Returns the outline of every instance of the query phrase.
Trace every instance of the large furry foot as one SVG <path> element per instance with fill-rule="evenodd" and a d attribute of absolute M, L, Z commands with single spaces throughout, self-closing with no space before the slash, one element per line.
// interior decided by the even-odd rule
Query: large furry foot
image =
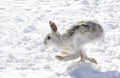
<path fill-rule="evenodd" d="M 97 62 L 94 58 L 90 58 L 89 61 L 96 64 L 97 66 Z"/>
<path fill-rule="evenodd" d="M 64 57 L 62 56 L 57 55 L 57 56 L 54 57 L 60 61 L 64 59 Z"/>

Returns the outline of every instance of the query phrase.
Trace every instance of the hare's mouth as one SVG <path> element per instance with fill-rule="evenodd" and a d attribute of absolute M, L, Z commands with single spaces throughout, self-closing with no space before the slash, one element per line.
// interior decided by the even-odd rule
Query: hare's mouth
<path fill-rule="evenodd" d="M 48 43 L 46 42 L 42 42 L 46 45 Z"/>

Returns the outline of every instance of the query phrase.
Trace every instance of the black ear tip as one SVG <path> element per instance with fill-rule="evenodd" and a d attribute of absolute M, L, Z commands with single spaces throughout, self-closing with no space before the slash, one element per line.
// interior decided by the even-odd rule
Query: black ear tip
<path fill-rule="evenodd" d="M 50 26 L 53 22 L 51 21 L 49 21 Z"/>

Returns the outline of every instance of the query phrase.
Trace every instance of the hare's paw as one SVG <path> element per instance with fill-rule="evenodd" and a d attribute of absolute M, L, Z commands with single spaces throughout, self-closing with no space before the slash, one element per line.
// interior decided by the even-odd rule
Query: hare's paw
<path fill-rule="evenodd" d="M 60 61 L 64 59 L 64 57 L 62 56 L 57 55 L 54 57 Z"/>
<path fill-rule="evenodd" d="M 90 58 L 90 60 L 91 62 L 96 64 L 97 66 L 97 62 L 94 58 Z"/>

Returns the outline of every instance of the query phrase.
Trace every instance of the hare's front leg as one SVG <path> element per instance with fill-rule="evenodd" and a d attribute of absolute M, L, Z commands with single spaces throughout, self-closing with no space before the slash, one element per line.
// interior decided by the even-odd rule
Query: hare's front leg
<path fill-rule="evenodd" d="M 70 55 L 71 53 L 63 51 L 61 51 L 59 52 L 63 55 Z"/>
<path fill-rule="evenodd" d="M 63 56 L 57 55 L 54 57 L 60 61 L 61 61 L 65 58 Z"/>
<path fill-rule="evenodd" d="M 71 53 L 63 51 L 58 52 L 60 53 L 60 55 L 56 55 L 55 58 L 59 60 L 64 60 L 64 57 L 71 54 Z"/>
<path fill-rule="evenodd" d="M 73 54 L 72 54 L 65 56 L 63 56 L 57 55 L 55 58 L 61 61 L 68 61 L 73 60 L 79 57 L 79 54 L 77 53 Z"/>

